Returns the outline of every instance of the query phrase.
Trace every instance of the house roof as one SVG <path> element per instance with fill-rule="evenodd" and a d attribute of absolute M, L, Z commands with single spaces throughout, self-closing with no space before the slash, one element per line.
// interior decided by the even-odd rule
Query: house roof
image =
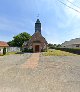
<path fill-rule="evenodd" d="M 80 38 L 75 38 L 77 39 L 73 39 L 69 41 L 65 41 L 63 44 L 62 42 L 62 46 L 66 45 L 64 46 L 69 45 L 76 44 L 80 44 Z"/>
<path fill-rule="evenodd" d="M 10 46 L 6 43 L 8 42 L 0 41 L 0 47 L 7 47 Z"/>

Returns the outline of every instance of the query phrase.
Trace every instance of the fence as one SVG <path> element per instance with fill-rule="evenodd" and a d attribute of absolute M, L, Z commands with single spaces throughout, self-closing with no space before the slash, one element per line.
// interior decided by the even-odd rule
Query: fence
<path fill-rule="evenodd" d="M 20 52 L 20 47 L 8 47 L 7 51 L 10 52 Z"/>

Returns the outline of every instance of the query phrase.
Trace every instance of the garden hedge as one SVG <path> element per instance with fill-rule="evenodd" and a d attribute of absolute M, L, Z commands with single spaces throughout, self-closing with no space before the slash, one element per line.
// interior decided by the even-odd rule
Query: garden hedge
<path fill-rule="evenodd" d="M 64 51 L 76 54 L 80 54 L 80 48 L 56 48 L 54 49 Z"/>

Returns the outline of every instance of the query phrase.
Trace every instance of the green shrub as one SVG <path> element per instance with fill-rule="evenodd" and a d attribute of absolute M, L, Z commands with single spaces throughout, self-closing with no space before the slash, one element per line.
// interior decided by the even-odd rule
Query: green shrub
<path fill-rule="evenodd" d="M 33 52 L 33 49 L 30 49 L 24 48 L 23 52 Z"/>
<path fill-rule="evenodd" d="M 74 56 L 76 55 L 68 52 L 67 52 L 59 50 L 55 50 L 49 49 L 48 50 L 47 52 L 43 52 L 42 55 L 47 56 Z"/>
<path fill-rule="evenodd" d="M 55 48 L 55 49 L 64 51 L 76 54 L 80 54 L 80 49 L 76 48 Z"/>
<path fill-rule="evenodd" d="M 6 53 L 6 48 L 3 48 L 3 55 L 7 54 Z"/>

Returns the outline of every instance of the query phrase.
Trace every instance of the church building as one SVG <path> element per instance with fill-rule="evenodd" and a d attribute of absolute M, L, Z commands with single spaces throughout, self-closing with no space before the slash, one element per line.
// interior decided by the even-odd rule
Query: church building
<path fill-rule="evenodd" d="M 26 49 L 26 48 L 30 50 L 31 49 L 34 51 L 32 52 L 37 52 L 46 51 L 47 49 L 47 43 L 46 39 L 42 36 L 41 31 L 41 24 L 39 19 L 38 18 L 35 24 L 35 32 L 32 36 L 30 40 L 28 42 L 24 42 L 23 44 L 23 48 Z"/>

